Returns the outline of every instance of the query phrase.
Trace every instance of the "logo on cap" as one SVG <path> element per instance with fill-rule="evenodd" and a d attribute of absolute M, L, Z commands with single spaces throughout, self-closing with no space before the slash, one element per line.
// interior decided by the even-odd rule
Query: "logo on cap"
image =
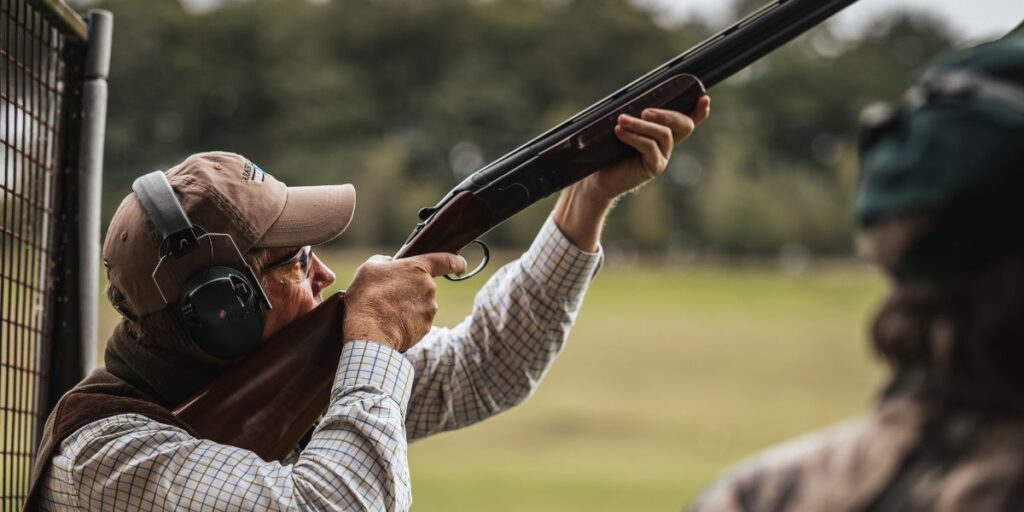
<path fill-rule="evenodd" d="M 250 181 L 257 183 L 261 183 L 265 181 L 267 174 L 258 166 L 250 161 L 246 160 L 243 166 L 242 175 L 243 180 Z"/>

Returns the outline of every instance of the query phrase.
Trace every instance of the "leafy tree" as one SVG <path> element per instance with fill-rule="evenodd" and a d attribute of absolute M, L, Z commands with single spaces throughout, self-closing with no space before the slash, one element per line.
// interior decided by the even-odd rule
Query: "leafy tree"
<path fill-rule="evenodd" d="M 512 149 L 717 30 L 698 18 L 673 27 L 658 26 L 646 11 L 625 0 L 410 0 L 321 2 L 266 0 L 231 2 L 203 15 L 189 15 L 173 0 L 106 0 L 100 4 L 116 16 L 106 158 L 105 215 L 109 216 L 138 174 L 175 164 L 190 153 L 218 148 L 243 153 L 291 185 L 353 181 L 360 191 L 360 212 L 342 244 L 396 247 L 412 229 L 417 208 L 430 205 L 469 172 Z M 855 39 L 843 39 L 825 24 L 713 90 L 715 115 L 673 158 L 668 178 L 625 200 L 607 228 L 609 241 L 631 240 L 647 251 L 670 245 L 673 233 L 685 233 L 700 245 L 732 252 L 771 254 L 786 243 L 798 243 L 820 253 L 846 253 L 849 247 L 847 200 L 854 174 L 856 114 L 871 100 L 896 98 L 922 61 L 950 47 L 951 39 L 942 21 L 916 13 L 896 13 Z M 542 220 L 551 201 L 523 213 L 489 236 L 498 245 L 525 246 Z M 760 0 L 743 0 L 734 4 L 736 13 L 751 11 Z"/>

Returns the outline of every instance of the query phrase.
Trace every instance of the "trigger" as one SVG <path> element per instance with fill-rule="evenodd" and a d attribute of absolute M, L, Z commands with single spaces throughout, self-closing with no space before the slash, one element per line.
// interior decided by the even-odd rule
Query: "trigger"
<path fill-rule="evenodd" d="M 470 272 L 466 274 L 454 276 L 449 274 L 442 276 L 446 279 L 453 282 L 457 282 L 466 280 L 480 273 L 487 265 L 490 259 L 490 254 L 488 246 L 483 242 L 478 239 L 469 243 L 479 245 L 483 251 L 483 258 L 480 264 Z"/>

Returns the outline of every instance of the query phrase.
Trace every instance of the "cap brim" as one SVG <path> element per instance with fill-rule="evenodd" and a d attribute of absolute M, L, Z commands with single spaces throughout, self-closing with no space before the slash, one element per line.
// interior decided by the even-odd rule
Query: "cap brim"
<path fill-rule="evenodd" d="M 260 241 L 256 243 L 256 247 L 288 247 L 321 244 L 336 238 L 347 228 L 353 216 L 355 205 L 355 189 L 351 184 L 338 185 L 299 187 L 288 187 L 286 204 L 281 214 Z"/>

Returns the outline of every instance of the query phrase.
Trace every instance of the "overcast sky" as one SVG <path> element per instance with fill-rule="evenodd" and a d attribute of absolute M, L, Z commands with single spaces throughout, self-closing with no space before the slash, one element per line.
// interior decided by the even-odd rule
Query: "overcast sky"
<path fill-rule="evenodd" d="M 845 28 L 854 30 L 896 8 L 905 7 L 932 11 L 939 13 L 948 20 L 963 40 L 974 40 L 1003 34 L 1013 28 L 1024 19 L 1024 0 L 861 0 L 837 16 L 837 21 Z M 722 17 L 730 3 L 719 0 L 634 0 L 640 3 L 656 6 L 669 20 L 696 12 L 709 16 L 724 26 L 730 22 Z"/>
<path fill-rule="evenodd" d="M 872 20 L 899 7 L 908 7 L 934 11 L 945 17 L 953 28 L 963 40 L 976 40 L 1003 34 L 1024 20 L 1024 0 L 860 0 L 836 18 L 844 29 L 856 30 Z M 696 12 L 710 17 L 724 27 L 731 21 L 722 16 L 731 2 L 724 0 L 632 0 L 639 3 L 657 7 L 657 11 L 663 12 L 667 22 Z M 193 12 L 203 12 L 226 0 L 178 0 Z M 331 0 L 312 0 L 319 2 L 326 2 Z"/>

